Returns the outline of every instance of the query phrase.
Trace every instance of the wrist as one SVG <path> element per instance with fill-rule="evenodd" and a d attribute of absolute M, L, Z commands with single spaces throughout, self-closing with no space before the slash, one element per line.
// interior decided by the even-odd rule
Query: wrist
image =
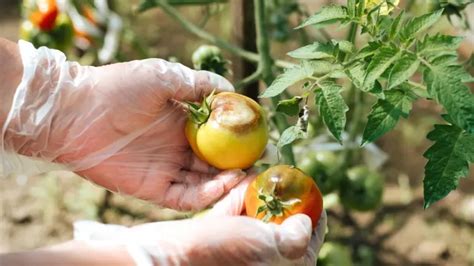
<path fill-rule="evenodd" d="M 0 254 L 0 265 L 4 266 L 17 265 L 79 265 L 95 266 L 102 265 L 134 266 L 135 264 L 130 256 L 129 256 L 126 248 L 121 246 L 90 246 L 78 241 L 70 241 L 63 244 L 33 251 L 4 254 Z"/>

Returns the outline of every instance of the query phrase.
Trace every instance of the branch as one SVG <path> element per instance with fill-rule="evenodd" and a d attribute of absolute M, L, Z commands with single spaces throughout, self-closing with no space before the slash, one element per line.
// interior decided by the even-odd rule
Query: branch
<path fill-rule="evenodd" d="M 260 57 L 258 54 L 247 51 L 224 40 L 220 38 L 214 36 L 208 32 L 200 28 L 184 17 L 173 7 L 163 0 L 157 0 L 156 5 L 160 7 L 166 14 L 178 22 L 185 29 L 191 33 L 202 39 L 219 47 L 225 49 L 234 54 L 239 56 L 248 61 L 253 62 L 259 62 Z M 290 62 L 282 60 L 278 60 L 274 63 L 279 67 L 284 68 L 288 68 L 296 65 Z"/>
<path fill-rule="evenodd" d="M 241 80 L 235 85 L 236 89 L 244 88 L 245 87 L 255 82 L 260 79 L 261 75 L 261 73 L 260 69 L 257 69 L 255 72 Z"/>

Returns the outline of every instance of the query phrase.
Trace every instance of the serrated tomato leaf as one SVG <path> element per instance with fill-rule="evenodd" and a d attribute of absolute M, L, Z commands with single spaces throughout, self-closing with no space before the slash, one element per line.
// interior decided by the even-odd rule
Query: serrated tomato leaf
<path fill-rule="evenodd" d="M 291 126 L 284 130 L 279 139 L 277 145 L 277 147 L 279 150 L 285 146 L 294 142 L 295 140 L 305 138 L 306 134 L 299 126 Z"/>
<path fill-rule="evenodd" d="M 362 144 L 374 141 L 386 133 L 394 128 L 401 117 L 407 118 L 412 106 L 412 102 L 416 99 L 410 92 L 403 90 L 395 89 L 385 92 L 385 99 L 379 99 L 373 106 L 368 118 L 367 124 L 364 130 Z"/>
<path fill-rule="evenodd" d="M 374 83 L 391 65 L 393 63 L 400 57 L 400 51 L 396 48 L 392 46 L 381 46 L 376 52 L 368 66 L 366 71 L 366 75 L 363 83 L 363 87 L 367 88 L 372 87 Z"/>
<path fill-rule="evenodd" d="M 276 110 L 278 112 L 284 113 L 285 114 L 289 116 L 293 116 L 298 115 L 300 108 L 299 109 L 299 104 L 303 98 L 300 96 L 294 96 L 293 98 L 289 99 L 281 100 L 278 104 Z"/>
<path fill-rule="evenodd" d="M 303 61 L 302 63 L 294 67 L 285 70 L 285 72 L 279 75 L 273 82 L 259 97 L 262 98 L 268 98 L 276 96 L 282 93 L 285 89 L 294 84 L 305 79 L 310 77 L 314 74 L 315 70 L 315 63 L 306 61 Z"/>
<path fill-rule="evenodd" d="M 441 16 L 443 12 L 443 9 L 440 9 L 434 12 L 417 17 L 416 17 L 410 20 L 404 25 L 402 31 L 401 29 L 400 35 L 401 39 L 406 41 L 407 40 L 415 37 L 416 34 L 423 31 L 427 29 L 438 21 Z"/>
<path fill-rule="evenodd" d="M 343 130 L 344 130 L 346 122 L 346 113 L 349 109 L 341 95 L 342 87 L 335 83 L 330 82 L 321 84 L 321 87 L 315 90 L 316 103 L 318 104 L 319 113 L 322 117 L 324 122 L 334 137 L 340 142 L 342 141 L 341 136 Z"/>
<path fill-rule="evenodd" d="M 343 20 L 348 18 L 347 8 L 337 5 L 330 5 L 328 6 L 324 6 L 320 11 L 313 15 L 309 17 L 300 25 L 296 29 L 305 27 L 309 25 L 313 25 L 318 26 L 318 24 L 326 25 L 330 23 L 335 23 Z"/>
<path fill-rule="evenodd" d="M 474 135 L 467 133 L 460 128 L 454 125 L 435 125 L 434 130 L 429 133 L 427 138 L 435 142 L 423 155 L 429 160 L 425 166 L 425 176 L 423 181 L 424 187 L 424 208 L 427 208 L 434 203 L 449 194 L 449 192 L 457 188 L 460 179 L 468 175 L 469 169 L 469 162 L 473 163 L 474 155 Z"/>
<path fill-rule="evenodd" d="M 395 63 L 390 72 L 388 80 L 388 84 L 387 86 L 389 90 L 403 83 L 409 79 L 417 70 L 420 64 L 420 62 L 416 56 L 412 54 L 406 54 L 402 55 L 402 57 Z"/>
<path fill-rule="evenodd" d="M 333 56 L 334 50 L 334 46 L 330 43 L 325 43 L 327 44 L 321 43 L 315 42 L 315 43 L 301 47 L 286 54 L 288 55 L 288 56 L 299 59 L 319 59 L 332 58 Z"/>
<path fill-rule="evenodd" d="M 441 104 L 446 110 L 456 125 L 470 133 L 474 133 L 474 96 L 463 82 L 463 80 L 466 76 L 466 71 L 460 66 L 446 65 L 432 65 L 431 67 L 426 69 L 424 73 L 424 79 L 427 86 L 427 90 L 431 97 Z"/>

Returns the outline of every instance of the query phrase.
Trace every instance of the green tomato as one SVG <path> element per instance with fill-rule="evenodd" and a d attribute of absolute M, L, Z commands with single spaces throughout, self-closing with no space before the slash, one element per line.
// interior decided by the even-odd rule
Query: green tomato
<path fill-rule="evenodd" d="M 349 248 L 337 243 L 331 242 L 326 242 L 322 246 L 318 256 L 317 265 L 320 266 L 351 266 L 353 265 L 351 257 L 351 252 Z"/>
<path fill-rule="evenodd" d="M 223 57 L 221 50 L 218 47 L 210 45 L 202 45 L 192 54 L 192 62 L 195 69 L 200 70 L 205 70 L 213 72 L 220 75 L 225 75 L 227 72 L 227 67 L 226 69 L 227 61 Z"/>
<path fill-rule="evenodd" d="M 341 180 L 341 176 L 338 172 L 339 166 L 340 165 L 339 160 L 337 156 L 334 152 L 326 151 L 321 151 L 319 152 L 312 152 L 306 155 L 301 161 L 298 166 L 301 170 L 313 178 L 317 184 L 323 194 L 327 194 L 333 191 L 338 188 Z"/>
<path fill-rule="evenodd" d="M 342 180 L 340 188 L 340 199 L 342 204 L 347 208 L 362 211 L 367 211 L 372 210 L 378 207 L 382 201 L 383 189 L 383 178 L 379 173 L 372 171 L 365 166 L 356 166 L 356 167 L 349 169 L 346 174 L 346 178 Z"/>

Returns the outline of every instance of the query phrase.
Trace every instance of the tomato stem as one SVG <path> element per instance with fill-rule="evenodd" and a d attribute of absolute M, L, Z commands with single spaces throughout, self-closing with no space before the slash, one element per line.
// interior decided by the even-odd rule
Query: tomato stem
<path fill-rule="evenodd" d="M 215 91 L 216 90 L 212 91 L 210 95 L 206 97 L 207 96 L 204 97 L 202 102 L 200 105 L 192 102 L 187 102 L 187 109 L 189 113 L 191 119 L 195 124 L 200 125 L 206 123 L 210 116 L 211 110 L 211 105 Z"/>

